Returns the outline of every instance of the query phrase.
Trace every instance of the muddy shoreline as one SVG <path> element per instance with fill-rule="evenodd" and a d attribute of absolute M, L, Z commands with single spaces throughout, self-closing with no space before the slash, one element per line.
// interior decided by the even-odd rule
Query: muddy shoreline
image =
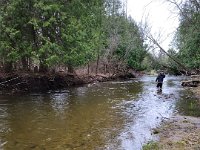
<path fill-rule="evenodd" d="M 82 76 L 71 74 L 62 73 L 50 74 L 45 74 L 33 73 L 35 74 L 27 73 L 13 73 L 11 74 L 0 74 L 0 94 L 12 94 L 21 93 L 42 92 L 46 92 L 50 90 L 57 90 L 66 88 L 72 86 L 76 86 L 81 85 L 98 82 L 103 82 L 115 80 L 124 80 L 132 78 L 135 78 L 135 75 L 131 73 L 115 75 L 116 76 L 110 76 L 101 74 L 93 75 L 82 75 Z"/>
<path fill-rule="evenodd" d="M 159 138 L 160 139 L 156 142 L 151 142 L 143 147 L 147 149 L 153 149 L 151 148 L 162 150 L 169 150 L 167 149 L 176 150 L 200 150 L 200 117 L 195 117 L 177 114 L 176 114 L 171 118 L 169 119 L 164 121 L 160 127 L 153 130 L 153 134 L 156 134 Z M 200 88 L 199 86 L 194 88 L 189 88 L 197 99 L 200 105 Z"/>
<path fill-rule="evenodd" d="M 200 148 L 200 118 L 196 117 L 184 116 L 176 115 L 162 125 L 158 130 L 160 139 L 158 143 L 160 149 L 165 150 L 171 149 L 174 150 L 199 150 Z"/>

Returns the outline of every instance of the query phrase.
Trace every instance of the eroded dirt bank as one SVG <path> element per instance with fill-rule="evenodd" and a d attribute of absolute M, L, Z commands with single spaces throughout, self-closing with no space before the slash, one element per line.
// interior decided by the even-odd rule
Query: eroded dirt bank
<path fill-rule="evenodd" d="M 50 90 L 56 90 L 66 88 L 66 87 L 79 85 L 98 82 L 103 82 L 112 80 L 121 79 L 133 78 L 136 77 L 132 74 L 124 74 L 113 76 L 104 75 L 100 74 L 94 75 L 83 75 L 81 76 L 63 73 L 49 74 L 42 74 L 20 73 L 4 74 L 0 73 L 0 90 L 2 94 L 11 93 L 32 92 L 42 92 Z"/>

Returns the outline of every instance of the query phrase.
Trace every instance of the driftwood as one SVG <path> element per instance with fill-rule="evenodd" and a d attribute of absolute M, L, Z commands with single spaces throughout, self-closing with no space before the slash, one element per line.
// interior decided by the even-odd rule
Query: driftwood
<path fill-rule="evenodd" d="M 190 80 L 184 81 L 183 80 L 181 85 L 184 86 L 193 87 L 197 87 L 199 85 L 200 81 L 200 75 L 192 75 Z"/>
<path fill-rule="evenodd" d="M 200 80 L 200 75 L 191 75 L 191 78 L 195 80 Z"/>
<path fill-rule="evenodd" d="M 4 85 L 3 86 L 8 83 L 19 78 L 20 77 L 15 77 L 17 78 L 13 78 L 11 79 L 0 83 L 0 85 Z"/>
<path fill-rule="evenodd" d="M 197 87 L 199 82 L 200 81 L 197 82 L 190 80 L 186 81 L 182 81 L 182 85 L 181 83 L 182 86 L 193 87 Z"/>

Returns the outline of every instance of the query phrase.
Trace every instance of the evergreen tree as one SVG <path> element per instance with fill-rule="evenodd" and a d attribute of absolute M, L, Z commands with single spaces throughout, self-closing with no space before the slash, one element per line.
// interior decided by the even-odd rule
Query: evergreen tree
<path fill-rule="evenodd" d="M 185 1 L 181 8 L 180 13 L 180 23 L 176 37 L 177 39 L 177 46 L 180 51 L 179 50 L 178 56 L 185 64 L 188 67 L 192 69 L 199 69 L 200 63 L 200 25 L 199 27 L 200 21 L 200 2 L 195 0 L 188 0 L 186 1 Z"/>

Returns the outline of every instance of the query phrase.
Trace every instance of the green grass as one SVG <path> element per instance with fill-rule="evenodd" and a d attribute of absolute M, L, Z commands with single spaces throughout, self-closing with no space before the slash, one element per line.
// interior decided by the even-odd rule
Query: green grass
<path fill-rule="evenodd" d="M 145 145 L 143 146 L 143 150 L 159 150 L 159 147 L 157 142 L 151 141 L 149 142 Z"/>

